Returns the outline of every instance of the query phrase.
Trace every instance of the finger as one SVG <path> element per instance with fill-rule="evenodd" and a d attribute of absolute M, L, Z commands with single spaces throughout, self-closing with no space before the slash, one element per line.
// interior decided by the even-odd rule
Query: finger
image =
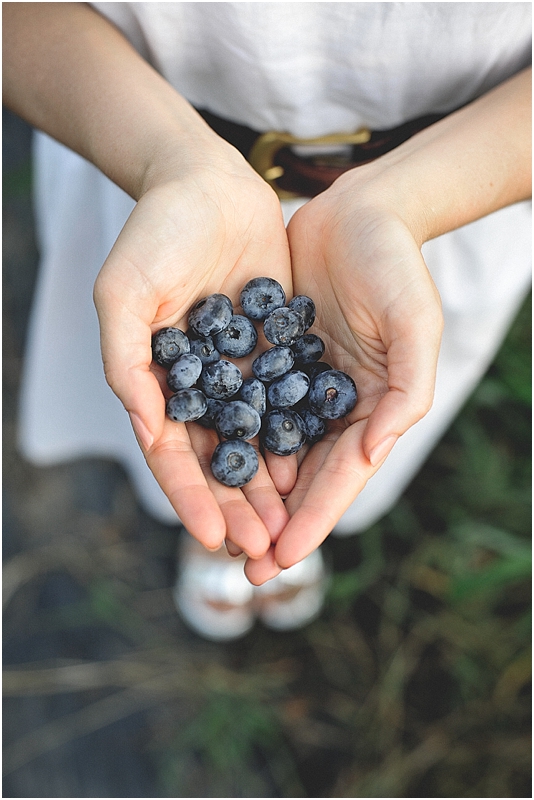
<path fill-rule="evenodd" d="M 165 420 L 164 433 L 145 455 L 148 464 L 156 479 L 173 506 L 181 521 L 189 532 L 208 549 L 214 549 L 220 547 L 226 537 L 226 523 L 222 512 L 216 499 L 207 483 L 197 455 L 193 450 L 185 425 Z"/>
<path fill-rule="evenodd" d="M 443 327 L 443 321 L 439 302 L 434 301 L 437 293 L 431 293 L 432 302 L 427 299 L 419 308 L 415 306 L 410 314 L 406 310 L 400 321 L 397 315 L 388 319 L 383 336 L 387 348 L 388 390 L 371 413 L 364 436 L 364 450 L 372 464 L 377 465 L 390 450 L 397 438 L 426 415 L 433 402 L 437 365 Z"/>
<path fill-rule="evenodd" d="M 275 577 L 279 574 L 282 570 L 276 562 L 274 554 L 274 547 L 271 547 L 267 553 L 260 560 L 253 560 L 249 559 L 246 561 L 244 569 L 246 576 L 251 583 L 258 586 Z"/>
<path fill-rule="evenodd" d="M 237 546 L 233 544 L 230 540 L 226 539 L 225 544 L 228 554 L 233 558 L 237 557 L 244 552 Z"/>
<path fill-rule="evenodd" d="M 435 372 L 425 387 L 422 379 L 418 381 L 414 379 L 413 384 L 400 387 L 393 385 L 396 380 L 392 377 L 389 390 L 379 401 L 369 417 L 364 437 L 364 450 L 371 463 L 375 466 L 389 453 L 399 437 L 426 415 L 430 409 L 433 403 Z"/>
<path fill-rule="evenodd" d="M 276 489 L 281 497 L 285 497 L 291 492 L 295 485 L 298 473 L 298 463 L 296 455 L 286 456 L 279 456 L 265 450 L 264 458 L 271 478 Z"/>
<path fill-rule="evenodd" d="M 133 277 L 123 294 L 118 298 L 117 293 L 122 286 L 108 277 L 112 272 L 110 255 L 107 268 L 101 271 L 94 288 L 94 300 L 99 320 L 101 349 L 106 380 L 131 416 L 134 429 L 144 449 L 148 450 L 162 435 L 165 418 L 165 401 L 157 378 L 150 368 L 152 358 L 150 321 L 154 318 L 157 308 L 154 298 L 149 295 L 145 283 L 142 288 L 133 286 L 136 282 Z"/>
<path fill-rule="evenodd" d="M 298 476 L 295 485 L 285 501 L 285 506 L 290 516 L 293 516 L 302 503 L 308 492 L 312 484 L 341 433 L 345 429 L 345 425 L 341 429 L 337 428 L 333 428 L 318 442 L 313 445 L 309 450 L 299 467 Z"/>
<path fill-rule="evenodd" d="M 260 455 L 258 472 L 254 478 L 242 488 L 244 496 L 254 509 L 265 526 L 270 535 L 270 542 L 276 542 L 289 519 L 289 514 L 281 497 L 274 485 L 264 460 Z"/>
<path fill-rule="evenodd" d="M 249 557 L 254 559 L 262 557 L 270 546 L 270 537 L 265 526 L 252 507 L 246 500 L 240 489 L 227 487 L 222 490 L 212 486 L 216 498 L 219 504 L 226 523 L 227 531 L 226 538 Z"/>
<path fill-rule="evenodd" d="M 106 377 L 110 386 L 129 412 L 135 434 L 152 472 L 184 525 L 192 535 L 206 547 L 212 550 L 220 547 L 226 535 L 226 523 L 215 497 L 208 486 L 196 454 L 193 450 L 185 425 L 173 423 L 165 417 L 165 399 L 158 379 L 150 367 L 152 359 L 150 319 L 156 312 L 153 301 L 148 295 L 146 285 L 135 287 L 134 277 L 121 298 L 117 298 L 118 285 L 107 278 L 104 270 L 95 285 L 95 299 L 100 323 L 102 352 Z M 143 312 L 136 313 L 139 307 Z"/>
<path fill-rule="evenodd" d="M 221 510 L 226 524 L 226 538 L 252 558 L 260 558 L 268 549 L 271 543 L 270 533 L 265 523 L 247 497 L 242 488 L 228 487 L 216 480 L 210 466 L 213 452 L 219 440 L 215 431 L 207 431 L 200 426 L 192 423 L 188 427 L 191 443 L 200 463 L 206 482 Z M 258 471 L 254 477 L 246 486 L 252 498 L 258 501 L 270 487 L 272 506 L 276 501 L 281 507 L 285 518 L 286 513 L 281 500 L 273 487 L 262 459 L 260 457 Z M 276 507 L 273 512 L 273 520 L 276 514 Z"/>
<path fill-rule="evenodd" d="M 362 420 L 348 427 L 333 445 L 320 466 L 319 470 L 311 481 L 298 506 L 276 544 L 275 557 L 276 563 L 283 568 L 288 568 L 308 555 L 320 545 L 329 534 L 376 470 L 370 463 L 363 449 L 363 433 L 365 429 L 366 421 Z M 293 499 L 289 497 L 286 505 Z M 312 456 L 314 447 L 308 457 Z"/>

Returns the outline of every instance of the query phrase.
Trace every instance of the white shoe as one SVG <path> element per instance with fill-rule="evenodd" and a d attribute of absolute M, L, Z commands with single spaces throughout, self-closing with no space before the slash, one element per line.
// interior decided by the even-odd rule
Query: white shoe
<path fill-rule="evenodd" d="M 295 630 L 303 627 L 318 617 L 323 607 L 328 581 L 328 576 L 321 550 L 316 550 L 307 557 L 293 566 L 283 571 L 277 576 L 259 587 L 254 587 L 255 607 L 258 618 L 269 628 L 279 631 Z"/>
<path fill-rule="evenodd" d="M 204 638 L 215 641 L 228 641 L 241 638 L 253 627 L 255 620 L 253 608 L 254 587 L 248 581 L 243 570 L 244 558 L 240 557 L 236 559 L 230 557 L 224 547 L 214 553 L 208 551 L 187 533 L 180 542 L 178 562 L 179 573 L 173 592 L 175 604 L 181 615 L 189 627 Z"/>
<path fill-rule="evenodd" d="M 187 625 L 198 634 L 213 641 L 228 641 L 239 639 L 251 630 L 257 616 L 266 627 L 279 631 L 299 629 L 317 617 L 323 606 L 328 581 L 327 572 L 321 552 L 316 550 L 308 557 L 261 586 L 257 587 L 250 584 L 243 571 L 245 556 L 230 557 L 224 547 L 214 553 L 209 552 L 187 533 L 180 542 L 178 562 L 179 574 L 174 588 L 173 595 L 176 606 Z"/>

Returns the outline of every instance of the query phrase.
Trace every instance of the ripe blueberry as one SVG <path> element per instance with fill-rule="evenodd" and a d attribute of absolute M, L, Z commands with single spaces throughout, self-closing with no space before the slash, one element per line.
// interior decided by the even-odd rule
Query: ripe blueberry
<path fill-rule="evenodd" d="M 223 330 L 229 323 L 233 314 L 233 310 L 231 301 L 226 295 L 218 293 L 214 293 L 198 301 L 194 306 L 188 317 L 188 322 L 192 329 L 200 336 L 210 336 Z"/>
<path fill-rule="evenodd" d="M 222 359 L 214 363 L 208 365 L 203 368 L 200 378 L 200 385 L 207 397 L 224 400 L 235 394 L 240 388 L 243 381 L 242 373 L 237 366 L 228 361 Z"/>
<path fill-rule="evenodd" d="M 287 307 L 283 307 L 273 310 L 265 320 L 263 326 L 265 336 L 268 341 L 275 345 L 286 346 L 291 346 L 298 338 L 304 334 L 305 324 L 302 316 L 297 312 Z"/>
<path fill-rule="evenodd" d="M 211 336 L 201 337 L 196 337 L 194 338 L 190 338 L 190 352 L 198 357 L 204 366 L 205 365 L 216 362 L 220 359 L 220 354 L 215 346 Z"/>
<path fill-rule="evenodd" d="M 315 320 L 316 312 L 315 304 L 311 298 L 305 295 L 297 295 L 290 300 L 287 306 L 289 308 L 300 313 L 304 320 L 305 326 L 305 330 L 308 330 L 312 325 Z"/>
<path fill-rule="evenodd" d="M 182 355 L 190 352 L 190 343 L 185 333 L 179 329 L 174 327 L 165 327 L 156 332 L 152 337 L 152 353 L 153 359 L 158 365 L 168 367 Z"/>
<path fill-rule="evenodd" d="M 295 370 L 287 373 L 271 383 L 267 391 L 268 400 L 273 408 L 287 408 L 295 405 L 305 397 L 308 391 L 310 384 L 309 377 L 302 371 Z"/>
<path fill-rule="evenodd" d="M 227 327 L 219 333 L 214 335 L 213 340 L 216 347 L 221 354 L 235 358 L 244 357 L 253 351 L 257 344 L 258 336 L 256 329 L 251 321 L 246 317 L 242 315 L 233 315 Z"/>
<path fill-rule="evenodd" d="M 216 419 L 216 427 L 220 435 L 227 439 L 242 439 L 247 440 L 252 438 L 258 434 L 261 426 L 261 419 L 257 411 L 242 400 L 232 400 L 224 404 L 224 406 L 219 412 Z"/>
<path fill-rule="evenodd" d="M 303 334 L 291 347 L 295 357 L 295 362 L 300 365 L 318 362 L 323 355 L 325 350 L 325 344 L 320 337 L 314 334 Z"/>
<path fill-rule="evenodd" d="M 320 440 L 326 432 L 327 428 L 326 420 L 322 419 L 305 407 L 298 412 L 304 424 L 307 441 L 312 444 Z"/>
<path fill-rule="evenodd" d="M 251 377 L 244 380 L 239 392 L 239 398 L 246 402 L 256 410 L 260 417 L 264 416 L 266 409 L 266 392 L 265 385 L 257 378 Z"/>
<path fill-rule="evenodd" d="M 289 347 L 275 346 L 260 354 L 252 363 L 252 371 L 256 378 L 265 382 L 269 382 L 281 376 L 287 372 L 292 368 L 294 361 L 294 355 L 292 351 Z"/>
<path fill-rule="evenodd" d="M 338 419 L 347 415 L 355 407 L 357 400 L 357 391 L 354 382 L 350 376 L 343 372 L 336 370 L 328 370 L 315 376 L 311 383 L 309 393 L 309 406 L 312 412 L 324 419 Z"/>
<path fill-rule="evenodd" d="M 187 422 L 197 420 L 206 412 L 207 406 L 207 401 L 205 395 L 199 390 L 192 388 L 185 388 L 172 395 L 167 402 L 166 407 L 166 413 L 173 421 L 180 422 Z"/>
<path fill-rule="evenodd" d="M 259 277 L 251 280 L 246 284 L 241 293 L 240 298 L 241 306 L 245 315 L 250 319 L 258 321 L 264 320 L 275 308 L 284 306 L 286 297 L 283 287 L 274 279 L 266 277 Z"/>
<path fill-rule="evenodd" d="M 172 392 L 176 392 L 181 389 L 190 388 L 197 382 L 202 370 L 202 362 L 198 357 L 190 353 L 188 353 L 179 357 L 172 365 L 167 375 L 167 383 Z"/>
<path fill-rule="evenodd" d="M 212 429 L 216 429 L 216 419 L 219 412 L 225 405 L 225 401 L 207 397 L 206 399 L 207 403 L 207 409 L 204 415 L 196 420 L 199 424 L 206 428 Z"/>
<path fill-rule="evenodd" d="M 288 409 L 274 409 L 266 414 L 263 421 L 260 439 L 265 449 L 280 456 L 295 454 L 305 443 L 306 436 L 303 421 L 295 411 Z"/>
<path fill-rule="evenodd" d="M 250 481 L 258 471 L 259 463 L 256 451 L 250 443 L 242 440 L 229 440 L 220 443 L 215 449 L 211 461 L 212 472 L 216 479 L 225 485 L 233 487 L 241 487 Z"/>
<path fill-rule="evenodd" d="M 306 372 L 309 376 L 311 381 L 317 375 L 325 371 L 334 369 L 331 365 L 326 362 L 318 361 L 300 365 L 302 370 Z"/>

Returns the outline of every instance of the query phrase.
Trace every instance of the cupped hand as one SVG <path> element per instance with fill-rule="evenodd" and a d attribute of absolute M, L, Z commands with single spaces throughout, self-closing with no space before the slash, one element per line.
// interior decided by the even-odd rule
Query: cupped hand
<path fill-rule="evenodd" d="M 218 440 L 216 434 L 197 425 L 172 422 L 165 414 L 165 377 L 163 371 L 151 362 L 151 335 L 164 326 L 176 326 L 187 331 L 187 313 L 198 299 L 215 292 L 225 293 L 237 307 L 242 286 L 253 277 L 264 275 L 278 279 L 290 298 L 292 287 L 288 242 L 278 199 L 268 185 L 254 173 L 237 151 L 222 142 L 218 154 L 211 160 L 206 154 L 179 171 L 159 179 L 141 196 L 104 265 L 95 285 L 95 300 L 101 328 L 101 343 L 106 379 L 124 405 L 149 466 L 188 531 L 209 549 L 218 548 L 225 539 L 254 559 L 263 555 L 288 521 L 288 515 L 280 496 L 293 485 L 296 465 L 282 464 L 269 473 L 260 455 L 260 467 L 254 479 L 242 489 L 225 487 L 214 479 L 209 466 L 212 452 Z"/>
<path fill-rule="evenodd" d="M 358 402 L 347 418 L 330 424 L 327 436 L 308 450 L 299 466 L 297 482 L 284 503 L 291 519 L 263 560 L 246 563 L 246 573 L 253 583 L 261 583 L 302 559 L 320 545 L 386 457 L 399 437 L 426 414 L 432 403 L 442 324 L 440 298 L 421 255 L 420 245 L 386 193 L 377 194 L 356 184 L 357 176 L 348 172 L 329 189 L 298 210 L 288 226 L 295 294 L 306 294 L 314 299 L 318 312 L 313 330 L 326 342 L 325 361 L 351 375 L 357 386 Z"/>

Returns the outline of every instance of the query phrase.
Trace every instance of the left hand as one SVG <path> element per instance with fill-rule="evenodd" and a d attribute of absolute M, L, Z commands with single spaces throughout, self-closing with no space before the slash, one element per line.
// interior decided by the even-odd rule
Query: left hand
<path fill-rule="evenodd" d="M 387 456 L 397 439 L 427 413 L 432 403 L 436 369 L 442 329 L 441 301 L 420 252 L 420 245 L 395 208 L 395 198 L 364 187 L 354 169 L 326 191 L 298 210 L 288 226 L 295 294 L 306 294 L 314 299 L 318 312 L 313 330 L 326 342 L 325 361 L 352 376 L 358 389 L 358 403 L 347 418 L 329 424 L 329 433 L 302 457 L 295 486 L 285 501 L 291 519 L 265 558 L 245 566 L 248 578 L 259 584 L 307 556 L 321 544 Z"/>
<path fill-rule="evenodd" d="M 258 563 L 247 562 L 247 575 L 253 583 L 261 583 L 305 557 L 323 541 L 390 451 L 398 437 L 425 414 L 432 403 L 442 324 L 439 296 L 421 256 L 422 243 L 531 196 L 532 94 L 530 67 L 426 129 L 372 163 L 349 170 L 327 190 L 296 212 L 288 228 L 295 293 L 308 293 L 318 305 L 316 330 L 326 341 L 326 361 L 352 375 L 359 391 L 359 401 L 350 416 L 333 426 L 326 439 L 314 446 L 302 461 L 295 486 L 285 502 L 291 519 L 267 554 Z"/>

